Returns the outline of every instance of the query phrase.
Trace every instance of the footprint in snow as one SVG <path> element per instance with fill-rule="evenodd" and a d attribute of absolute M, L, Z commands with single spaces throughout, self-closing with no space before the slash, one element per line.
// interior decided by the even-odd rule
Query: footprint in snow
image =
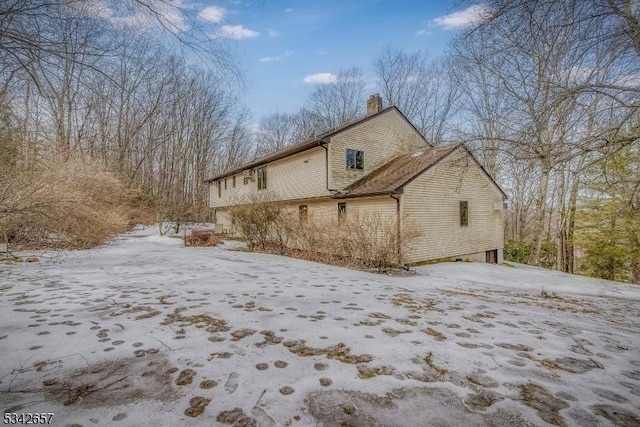
<path fill-rule="evenodd" d="M 229 376 L 224 386 L 225 391 L 229 394 L 232 394 L 237 390 L 238 386 L 238 382 L 239 374 L 236 372 L 232 372 Z"/>

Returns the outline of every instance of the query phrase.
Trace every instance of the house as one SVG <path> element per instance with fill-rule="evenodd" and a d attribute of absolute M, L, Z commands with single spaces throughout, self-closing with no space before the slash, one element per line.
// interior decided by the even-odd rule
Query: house
<path fill-rule="evenodd" d="M 417 232 L 415 238 L 403 243 L 404 262 L 412 264 L 436 260 L 467 260 L 496 263 L 503 260 L 504 234 L 503 203 L 507 196 L 463 145 L 432 147 L 396 107 L 382 108 L 382 98 L 377 93 L 368 99 L 365 117 L 259 158 L 209 179 L 209 205 L 213 209 L 217 230 L 235 233 L 229 209 L 267 192 L 305 217 L 346 218 L 357 213 L 373 213 L 396 223 L 399 234 L 409 223 Z"/>

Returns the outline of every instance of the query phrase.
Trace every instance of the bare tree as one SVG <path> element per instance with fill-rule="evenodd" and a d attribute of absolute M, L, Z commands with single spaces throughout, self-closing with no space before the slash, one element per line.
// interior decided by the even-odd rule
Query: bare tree
<path fill-rule="evenodd" d="M 365 99 L 364 94 L 365 83 L 362 70 L 354 67 L 342 70 L 338 73 L 334 82 L 319 85 L 310 95 L 307 102 L 307 108 L 313 115 L 317 124 L 317 128 L 323 131 L 331 129 L 341 124 L 358 118 L 363 115 L 364 104 L 362 100 Z"/>
<path fill-rule="evenodd" d="M 380 56 L 374 61 L 373 66 L 387 104 L 397 106 L 428 140 L 432 144 L 439 145 L 446 139 L 447 129 L 456 110 L 456 103 L 459 93 L 458 85 L 452 79 L 451 66 L 447 58 L 429 61 L 426 54 L 419 51 L 408 53 L 401 49 L 386 47 Z"/>

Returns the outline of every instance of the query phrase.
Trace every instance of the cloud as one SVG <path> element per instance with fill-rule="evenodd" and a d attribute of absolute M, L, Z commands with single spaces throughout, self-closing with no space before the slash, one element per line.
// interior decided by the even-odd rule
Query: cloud
<path fill-rule="evenodd" d="M 114 27 L 127 29 L 139 32 L 147 32 L 158 26 L 166 28 L 173 32 L 185 32 L 190 29 L 190 25 L 185 16 L 183 0 L 168 0 L 166 1 L 154 3 L 154 9 L 152 10 L 141 4 L 134 3 L 127 15 L 110 16 L 108 20 Z"/>
<path fill-rule="evenodd" d="M 439 17 L 434 19 L 432 22 L 437 26 L 447 30 L 456 29 L 480 23 L 486 18 L 489 12 L 489 8 L 486 5 L 478 4 L 470 6 L 463 10 Z"/>
<path fill-rule="evenodd" d="M 279 36 L 280 32 L 272 28 L 267 28 L 267 32 L 270 37 L 275 37 Z"/>
<path fill-rule="evenodd" d="M 432 34 L 432 31 L 430 31 L 425 29 L 421 29 L 416 32 L 416 36 L 428 36 Z"/>
<path fill-rule="evenodd" d="M 256 37 L 261 33 L 248 29 L 241 25 L 223 25 L 220 29 L 216 34 L 218 36 L 223 38 L 227 38 L 231 39 L 238 40 Z"/>
<path fill-rule="evenodd" d="M 337 75 L 330 73 L 318 73 L 314 74 L 308 75 L 304 77 L 304 82 L 311 84 L 326 84 L 333 83 L 337 82 Z"/>
<path fill-rule="evenodd" d="M 202 19 L 208 22 L 215 23 L 220 23 L 223 19 L 226 13 L 225 9 L 217 6 L 208 6 L 201 10 L 198 16 Z"/>
<path fill-rule="evenodd" d="M 288 8 L 284 9 L 285 14 L 286 13 L 289 13 L 293 11 L 293 9 L 291 8 Z"/>
<path fill-rule="evenodd" d="M 272 56 L 266 56 L 259 59 L 259 62 L 275 62 L 280 61 L 286 58 L 287 57 L 291 56 L 292 52 L 286 51 L 284 53 Z"/>

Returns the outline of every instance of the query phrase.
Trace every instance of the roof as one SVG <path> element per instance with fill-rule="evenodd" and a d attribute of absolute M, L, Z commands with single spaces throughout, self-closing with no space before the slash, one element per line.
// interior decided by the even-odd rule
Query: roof
<path fill-rule="evenodd" d="M 420 175 L 457 149 L 463 145 L 456 144 L 447 146 L 422 150 L 409 154 L 402 155 L 395 158 L 369 174 L 347 187 L 344 193 L 339 193 L 333 196 L 336 198 L 343 198 L 360 197 L 370 195 L 399 193 L 403 187 L 415 178 Z"/>
<path fill-rule="evenodd" d="M 302 152 L 321 145 L 327 142 L 326 139 L 362 123 L 370 119 L 392 110 L 396 110 L 419 135 L 422 135 L 395 106 L 390 106 L 375 113 L 356 120 L 344 123 L 335 128 L 316 136 L 301 141 L 277 151 L 268 154 L 257 158 L 236 168 L 228 170 L 209 179 L 204 182 L 212 182 L 241 172 L 245 170 L 250 169 Z"/>

